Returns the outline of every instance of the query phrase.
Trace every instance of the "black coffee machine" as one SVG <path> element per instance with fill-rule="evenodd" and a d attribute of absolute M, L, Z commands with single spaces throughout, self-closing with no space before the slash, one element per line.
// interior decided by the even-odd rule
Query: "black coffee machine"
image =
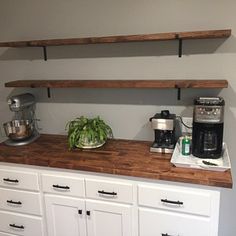
<path fill-rule="evenodd" d="M 167 110 L 162 110 L 161 113 L 158 113 L 151 117 L 150 120 L 152 124 L 152 128 L 154 129 L 155 135 L 155 139 L 150 149 L 151 152 L 168 153 L 172 153 L 174 149 L 176 141 L 175 136 L 175 118 L 176 118 L 175 114 L 169 114 L 171 113 Z"/>
<path fill-rule="evenodd" d="M 199 97 L 194 100 L 193 124 L 192 141 L 192 154 L 197 157 L 202 158 L 210 158 L 215 159 L 221 157 L 222 152 L 223 136 L 223 131 L 224 121 L 223 123 L 224 115 L 224 107 L 225 103 L 222 97 Z"/>

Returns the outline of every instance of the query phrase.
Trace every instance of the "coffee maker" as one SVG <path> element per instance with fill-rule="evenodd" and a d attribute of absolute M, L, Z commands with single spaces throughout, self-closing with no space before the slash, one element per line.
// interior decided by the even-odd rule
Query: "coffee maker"
<path fill-rule="evenodd" d="M 215 159 L 219 158 L 222 154 L 223 133 L 224 119 L 224 107 L 225 103 L 222 97 L 199 97 L 194 100 L 193 124 L 192 141 L 192 154 L 197 157 L 202 158 L 210 158 Z"/>
<path fill-rule="evenodd" d="M 12 120 L 3 124 L 3 125 L 6 135 L 9 138 L 4 142 L 6 145 L 13 146 L 19 146 L 28 144 L 36 140 L 39 136 L 39 134 L 36 127 L 35 110 L 35 98 L 32 94 L 28 93 L 24 93 L 26 94 L 22 94 L 10 97 L 7 102 L 8 102 L 9 108 L 13 113 L 14 111 L 14 115 Z"/>
<path fill-rule="evenodd" d="M 158 113 L 154 115 L 154 116 L 150 118 L 151 123 L 154 130 L 155 139 L 150 149 L 151 152 L 167 153 L 171 153 L 173 152 L 176 141 L 175 136 L 175 118 L 176 118 L 175 114 L 170 114 L 169 110 L 162 110 L 161 113 Z"/>

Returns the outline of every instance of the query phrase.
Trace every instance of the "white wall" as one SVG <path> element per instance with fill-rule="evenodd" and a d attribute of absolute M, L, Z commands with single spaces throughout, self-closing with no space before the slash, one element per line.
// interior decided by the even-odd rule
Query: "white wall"
<path fill-rule="evenodd" d="M 191 0 L 174 1 L 170 0 L 85 0 L 48 0 L 0 0 L 0 41 L 12 41 L 38 39 L 134 34 L 179 31 L 218 29 L 231 28 L 234 33 L 228 40 L 197 40 L 184 42 L 184 55 L 181 59 L 177 57 L 177 42 L 128 43 L 123 44 L 97 45 L 61 47 L 52 47 L 48 49 L 48 62 L 42 61 L 42 50 L 37 48 L 14 49 L 0 48 L 0 123 L 11 119 L 12 114 L 7 110 L 6 97 L 13 94 L 29 91 L 37 97 L 37 116 L 41 119 L 40 126 L 43 133 L 54 133 L 65 134 L 64 128 L 67 121 L 81 115 L 99 115 L 107 121 L 112 127 L 116 138 L 122 138 L 152 140 L 153 134 L 148 123 L 148 118 L 163 108 L 168 108 L 173 113 L 192 116 L 192 99 L 198 95 L 222 95 L 226 101 L 225 126 L 225 139 L 229 146 L 233 173 L 236 169 L 236 161 L 234 157 L 236 150 L 234 139 L 236 127 L 236 78 L 236 41 L 235 37 L 236 27 L 236 1 L 204 0 L 195 1 Z M 176 90 L 163 90 L 71 89 L 52 89 L 52 98 L 48 100 L 45 89 L 8 89 L 4 87 L 4 82 L 20 79 L 227 79 L 229 83 L 229 88 L 222 90 L 183 90 L 181 102 L 176 100 Z M 236 210 L 235 198 L 236 194 L 236 189 L 230 190 L 224 189 L 221 202 L 220 231 L 220 236 L 236 236 L 235 214 Z"/>

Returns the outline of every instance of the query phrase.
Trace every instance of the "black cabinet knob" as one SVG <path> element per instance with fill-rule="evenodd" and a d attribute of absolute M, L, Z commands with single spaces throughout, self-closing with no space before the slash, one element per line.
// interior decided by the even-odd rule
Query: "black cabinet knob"
<path fill-rule="evenodd" d="M 22 229 L 22 231 L 25 227 L 22 225 L 18 226 L 20 225 L 13 224 L 9 224 L 10 227 L 18 229 Z"/>
<path fill-rule="evenodd" d="M 55 185 L 51 185 L 53 186 L 53 188 L 59 189 L 68 190 L 71 188 L 68 186 Z"/>
<path fill-rule="evenodd" d="M 5 201 L 10 204 L 18 205 L 22 205 L 22 202 L 18 201 L 9 200 Z"/>
<path fill-rule="evenodd" d="M 4 183 L 5 182 L 14 183 L 19 183 L 19 180 L 17 179 L 3 178 Z"/>
<path fill-rule="evenodd" d="M 115 192 L 109 192 L 102 190 L 98 190 L 98 193 L 101 194 L 106 195 L 117 196 L 117 193 Z"/>
<path fill-rule="evenodd" d="M 179 201 L 175 201 L 166 199 L 161 199 L 161 202 L 171 204 L 179 205 L 183 205 L 183 202 Z"/>

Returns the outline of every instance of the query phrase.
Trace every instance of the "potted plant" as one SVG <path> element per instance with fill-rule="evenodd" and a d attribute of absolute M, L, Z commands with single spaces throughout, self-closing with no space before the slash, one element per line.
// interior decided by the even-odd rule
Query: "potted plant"
<path fill-rule="evenodd" d="M 106 140 L 113 137 L 112 130 L 99 116 L 91 119 L 83 116 L 80 117 L 75 119 L 67 123 L 66 129 L 68 132 L 68 139 L 69 147 L 70 151 L 71 149 L 76 147 L 81 148 L 95 148 L 100 147 L 105 144 Z"/>

